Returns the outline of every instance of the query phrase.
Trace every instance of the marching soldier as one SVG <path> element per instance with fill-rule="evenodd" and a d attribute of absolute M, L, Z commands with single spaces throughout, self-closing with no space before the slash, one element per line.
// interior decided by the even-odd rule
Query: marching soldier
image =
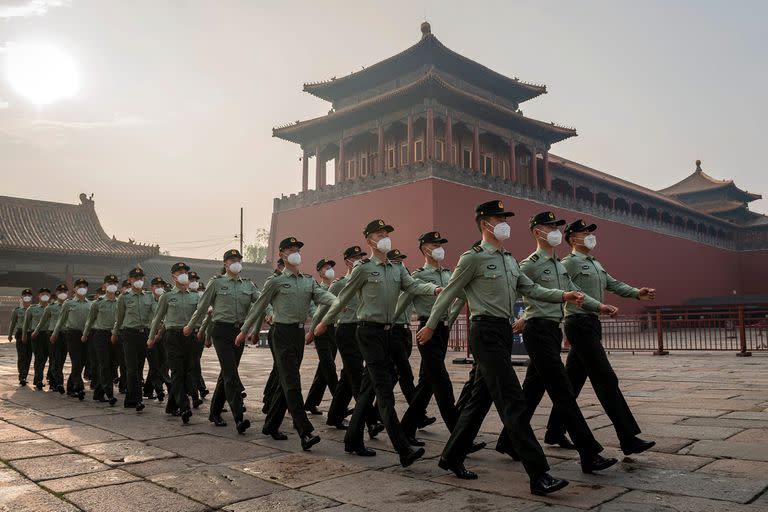
<path fill-rule="evenodd" d="M 165 398 L 164 385 L 169 386 L 169 380 L 166 369 L 164 349 L 162 347 L 162 338 L 155 344 L 146 346 L 146 360 L 148 364 L 147 376 L 144 382 L 143 391 L 143 396 L 148 399 L 152 399 L 156 396 L 158 401 L 162 403 Z M 151 311 L 150 324 L 155 315 L 160 298 L 166 293 L 167 284 L 164 279 L 158 276 L 153 278 L 150 283 L 152 294 L 154 300 Z"/>
<path fill-rule="evenodd" d="M 192 344 L 194 348 L 193 353 L 193 370 L 195 383 L 193 397 L 193 408 L 199 407 L 203 400 L 209 393 L 202 372 L 201 360 L 205 346 L 205 341 L 197 339 L 197 332 L 193 332 Z M 198 297 L 198 301 L 203 295 L 206 286 L 200 281 L 200 277 L 198 273 L 194 271 L 188 272 L 189 280 L 189 290 Z"/>
<path fill-rule="evenodd" d="M 254 322 L 261 317 L 269 304 L 273 307 L 274 342 L 273 353 L 282 393 L 276 393 L 271 399 L 264 426 L 261 432 L 278 440 L 288 439 L 286 435 L 279 430 L 287 409 L 290 413 L 295 427 L 300 436 L 302 449 L 306 451 L 319 442 L 321 438 L 313 433 L 314 428 L 307 417 L 302 396 L 299 370 L 303 357 L 305 336 L 304 323 L 308 316 L 311 303 L 331 305 L 336 297 L 323 288 L 308 274 L 302 274 L 299 270 L 301 259 L 300 251 L 304 244 L 293 236 L 280 241 L 279 250 L 286 266 L 282 274 L 269 280 L 257 301 L 245 321 L 235 343 L 242 344 L 252 327 L 257 328 Z"/>
<path fill-rule="evenodd" d="M 33 340 L 39 338 L 49 344 L 48 348 L 50 356 L 49 371 L 49 391 L 57 391 L 61 394 L 65 393 L 63 374 L 63 367 L 67 356 L 66 343 L 62 342 L 56 343 L 51 340 L 52 331 L 57 323 L 64 303 L 68 298 L 68 288 L 65 283 L 61 283 L 55 288 L 56 296 L 56 301 L 50 304 L 45 308 L 41 317 L 36 327 L 31 336 Z"/>
<path fill-rule="evenodd" d="M 523 386 L 527 407 L 526 416 L 529 422 L 546 391 L 555 407 L 559 410 L 580 456 L 582 471 L 586 473 L 606 469 L 618 461 L 614 458 L 605 458 L 599 455 L 603 448 L 593 435 L 579 408 L 561 358 L 562 333 L 560 325 L 563 318 L 563 306 L 539 300 L 531 296 L 526 296 L 523 335 L 523 342 L 530 358 Z M 553 212 L 542 212 L 529 219 L 529 227 L 537 243 L 537 250 L 521 262 L 520 268 L 529 279 L 544 288 L 573 291 L 580 291 L 572 282 L 565 268 L 555 255 L 555 248 L 561 243 L 562 233 L 558 227 L 565 224 L 565 220 L 557 219 Z M 587 294 L 583 303 L 583 309 L 596 313 L 616 314 L 617 308 L 599 302 Z M 508 430 L 502 430 L 496 447 L 497 451 L 516 457 L 515 449 L 511 446 Z M 519 321 L 515 327 L 519 329 Z"/>
<path fill-rule="evenodd" d="M 85 391 L 83 378 L 84 360 L 87 346 L 82 340 L 82 335 L 88 315 L 91 303 L 86 298 L 88 290 L 88 282 L 81 277 L 74 282 L 75 296 L 65 301 L 50 339 L 54 343 L 59 341 L 59 334 L 63 333 L 71 364 L 70 376 L 67 381 L 66 390 L 70 396 L 83 400 L 85 396 Z"/>
<path fill-rule="evenodd" d="M 262 400 L 263 402 L 262 412 L 266 414 L 269 408 L 270 401 L 274 394 L 281 391 L 276 366 L 274 362 L 273 343 L 273 338 L 274 326 L 272 320 L 272 307 L 270 304 L 265 312 L 265 319 L 261 321 L 257 320 L 254 324 L 254 330 L 260 329 L 260 324 L 265 320 L 270 325 L 267 335 L 268 346 L 273 358 L 273 365 L 264 388 Z M 267 282 L 274 277 L 279 275 L 285 270 L 285 264 L 283 259 L 279 258 L 276 263 L 276 267 L 273 273 L 265 279 L 264 287 L 266 287 Z"/>
<path fill-rule="evenodd" d="M 26 386 L 32 354 L 31 344 L 25 343 L 23 329 L 24 318 L 27 310 L 31 306 L 33 297 L 32 290 L 28 288 L 23 290 L 21 294 L 22 304 L 15 309 L 12 314 L 9 330 L 8 340 L 12 342 L 14 335 L 16 341 L 17 363 L 17 368 L 19 375 L 19 382 L 20 386 Z"/>
<path fill-rule="evenodd" d="M 326 385 L 333 396 L 339 381 L 336 371 L 335 361 L 337 350 L 335 343 L 335 327 L 330 325 L 328 330 L 324 335 L 314 339 L 315 348 L 319 359 L 317 369 L 305 401 L 305 409 L 313 415 L 322 414 L 318 409 L 323 397 Z M 335 277 L 335 261 L 322 258 L 316 265 L 316 269 L 320 282 L 320 287 L 327 291 Z"/>
<path fill-rule="evenodd" d="M 417 283 L 401 265 L 393 265 L 387 258 L 386 253 L 392 249 L 389 235 L 395 229 L 378 218 L 368 224 L 362 232 L 373 254 L 372 259 L 365 259 L 353 269 L 346 285 L 314 332 L 315 336 L 323 334 L 329 324 L 333 324 L 336 318 L 354 295 L 358 294 L 361 301 L 358 311 L 357 337 L 360 350 L 366 363 L 359 395 L 345 439 L 345 451 L 363 456 L 373 456 L 376 452 L 365 447 L 362 436 L 365 425 L 364 419 L 375 398 L 390 440 L 400 456 L 400 462 L 403 467 L 409 466 L 424 454 L 424 449 L 412 447 L 402 429 L 395 410 L 392 369 L 393 357 L 397 349 L 391 331 L 395 319 L 393 315 L 399 293 L 403 291 L 427 295 L 440 293 L 441 289 L 430 283 Z"/>
<path fill-rule="evenodd" d="M 619 387 L 618 379 L 611 366 L 601 342 L 602 332 L 599 317 L 590 311 L 568 304 L 565 309 L 564 330 L 571 347 L 566 362 L 566 369 L 574 394 L 578 396 L 588 376 L 599 400 L 612 422 L 624 454 L 629 455 L 644 452 L 656 444 L 652 441 L 646 441 L 637 437 L 641 431 Z M 573 282 L 583 291 L 601 302 L 606 290 L 623 297 L 629 297 L 641 300 L 654 300 L 655 289 L 644 287 L 638 289 L 613 278 L 596 258 L 591 255 L 596 243 L 594 232 L 598 227 L 594 224 L 587 225 L 581 218 L 565 226 L 565 240 L 572 248 L 572 252 L 563 258 L 562 262 Z M 564 438 L 566 427 L 559 407 L 553 407 L 547 427 L 545 442 L 549 439 L 555 441 Z"/>
<path fill-rule="evenodd" d="M 22 333 L 24 343 L 31 344 L 32 351 L 34 355 L 34 364 L 33 383 L 38 390 L 42 390 L 45 366 L 46 362 L 49 358 L 48 341 L 47 339 L 32 338 L 31 335 L 41 319 L 45 309 L 48 306 L 51 295 L 50 289 L 46 288 L 40 288 L 38 294 L 38 304 L 32 306 L 27 309 L 24 318 Z"/>
<path fill-rule="evenodd" d="M 463 254 L 446 288 L 436 301 L 425 325 L 416 335 L 421 344 L 429 343 L 435 330 L 454 299 L 465 293 L 469 304 L 471 326 L 468 340 L 476 363 L 476 373 L 470 398 L 461 410 L 459 418 L 439 461 L 440 468 L 450 470 L 461 479 L 476 479 L 478 475 L 464 468 L 463 460 L 492 404 L 494 404 L 530 479 L 531 493 L 539 495 L 552 493 L 568 485 L 568 481 L 550 477 L 548 463 L 525 415 L 526 405 L 523 393 L 511 362 L 513 306 L 518 294 L 529 295 L 539 300 L 560 303 L 567 301 L 582 302 L 585 298 L 580 292 L 544 289 L 531 281 L 520 269 L 515 259 L 503 247 L 502 243 L 510 237 L 510 227 L 506 219 L 515 214 L 504 210 L 503 202 L 495 200 L 481 204 L 475 210 L 475 218 L 478 229 L 482 234 L 482 242 Z"/>
<path fill-rule="evenodd" d="M 142 411 L 145 407 L 141 399 L 141 380 L 146 352 L 146 342 L 155 302 L 153 294 L 143 290 L 145 273 L 140 267 L 136 267 L 129 271 L 128 278 L 131 287 L 129 291 L 120 295 L 117 301 L 117 310 L 111 338 L 112 343 L 118 343 L 118 337 L 123 349 L 126 368 L 126 390 L 124 401 L 124 408 L 134 408 L 138 412 Z"/>
<path fill-rule="evenodd" d="M 199 328 L 208 313 L 209 306 L 213 306 L 210 331 L 221 369 L 211 401 L 209 419 L 215 426 L 227 426 L 226 422 L 220 416 L 226 400 L 235 419 L 237 432 L 243 434 L 250 426 L 250 421 L 243 416 L 243 386 L 237 371 L 244 346 L 235 344 L 235 340 L 248 312 L 250 305 L 258 299 L 259 291 L 252 281 L 239 277 L 242 270 L 242 255 L 237 249 L 230 249 L 223 254 L 225 273 L 210 280 L 196 310 L 182 331 L 185 336 L 191 335 L 194 328 Z M 201 338 L 205 335 L 200 331 L 197 338 Z"/>
<path fill-rule="evenodd" d="M 92 363 L 92 379 L 95 383 L 93 399 L 114 406 L 118 400 L 114 397 L 113 386 L 113 369 L 111 332 L 116 320 L 117 302 L 117 293 L 119 280 L 116 275 L 111 274 L 104 277 L 105 295 L 91 303 L 88 317 L 83 332 L 82 339 L 84 343 L 87 339 L 92 344 L 95 359 Z"/>

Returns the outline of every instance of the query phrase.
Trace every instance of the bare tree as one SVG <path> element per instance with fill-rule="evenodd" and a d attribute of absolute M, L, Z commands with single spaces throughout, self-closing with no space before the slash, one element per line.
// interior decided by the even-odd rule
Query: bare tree
<path fill-rule="evenodd" d="M 244 258 L 246 262 L 261 263 L 267 263 L 268 247 L 270 232 L 266 229 L 262 228 L 257 230 L 254 239 L 254 243 L 246 245 L 244 251 Z"/>

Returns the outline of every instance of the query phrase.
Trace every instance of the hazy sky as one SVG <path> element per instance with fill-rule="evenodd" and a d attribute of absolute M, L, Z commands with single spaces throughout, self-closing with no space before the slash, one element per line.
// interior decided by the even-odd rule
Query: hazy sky
<path fill-rule="evenodd" d="M 763 168 L 768 115 L 767 1 L 472 1 L 308 1 L 274 2 L 219 0 L 0 0 L 0 194 L 76 203 L 79 192 L 92 193 L 105 230 L 119 238 L 155 243 L 177 255 L 218 258 L 239 228 L 239 206 L 245 206 L 246 242 L 259 227 L 268 227 L 274 197 L 300 190 L 300 147 L 271 137 L 272 126 L 325 114 L 330 105 L 301 91 L 303 83 L 348 74 L 394 54 L 419 41 L 419 24 L 427 17 L 435 34 L 446 46 L 503 74 L 547 85 L 549 93 L 522 105 L 526 116 L 576 127 L 580 136 L 554 146 L 552 152 L 657 190 L 690 174 L 698 157 L 711 176 L 734 179 L 740 187 L 768 195 L 768 175 Z M 38 109 L 11 89 L 4 72 L 9 45 L 45 41 L 73 55 L 79 71 L 80 89 L 74 97 Z M 767 200 L 752 203 L 753 210 L 768 212 Z"/>

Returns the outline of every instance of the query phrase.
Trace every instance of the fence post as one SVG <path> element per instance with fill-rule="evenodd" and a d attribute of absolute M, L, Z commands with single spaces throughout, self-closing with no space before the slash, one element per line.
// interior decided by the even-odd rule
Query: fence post
<path fill-rule="evenodd" d="M 661 309 L 656 309 L 656 318 L 657 336 L 658 346 L 657 350 L 652 354 L 661 356 L 670 354 L 669 352 L 664 350 L 663 338 L 662 319 Z"/>
<path fill-rule="evenodd" d="M 470 318 L 469 307 L 467 304 L 465 307 L 466 321 L 465 325 L 466 333 L 466 352 L 465 357 L 456 358 L 452 360 L 452 364 L 473 364 L 474 362 L 471 356 L 471 352 L 469 342 Z"/>
<path fill-rule="evenodd" d="M 745 318 L 744 311 L 744 304 L 738 306 L 739 339 L 740 343 L 740 350 L 737 354 L 737 357 L 748 357 L 752 355 L 752 353 L 747 351 L 746 338 Z"/>

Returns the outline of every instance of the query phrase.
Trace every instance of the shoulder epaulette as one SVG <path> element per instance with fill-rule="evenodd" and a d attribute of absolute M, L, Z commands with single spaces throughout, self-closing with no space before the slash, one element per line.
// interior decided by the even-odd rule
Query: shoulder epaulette
<path fill-rule="evenodd" d="M 219 279 L 225 276 L 223 274 L 219 274 L 219 275 L 214 276 L 213 275 L 212 280 Z"/>
<path fill-rule="evenodd" d="M 507 255 L 511 256 L 512 254 L 511 252 L 505 251 L 504 250 L 504 254 Z"/>
<path fill-rule="evenodd" d="M 369 258 L 365 258 L 359 261 L 362 263 L 368 263 L 372 260 Z"/>
<path fill-rule="evenodd" d="M 573 255 L 573 253 L 569 253 L 569 254 L 563 257 L 560 261 L 565 261 L 567 259 L 571 258 Z"/>
<path fill-rule="evenodd" d="M 420 267 L 416 269 L 411 273 L 413 274 L 417 274 L 415 273 L 421 272 L 425 270 L 424 267 Z"/>
<path fill-rule="evenodd" d="M 338 279 L 334 279 L 331 283 L 331 285 L 336 283 L 336 282 L 340 281 L 341 278 L 336 278 Z"/>
<path fill-rule="evenodd" d="M 474 245 L 473 244 L 472 249 L 475 253 L 478 253 L 483 252 L 484 249 L 479 245 Z"/>
<path fill-rule="evenodd" d="M 535 253 L 533 254 L 527 258 L 525 258 L 530 260 L 530 261 L 534 262 L 538 261 L 539 257 L 539 255 Z"/>
<path fill-rule="evenodd" d="M 305 273 L 300 274 L 305 277 L 313 278 L 314 277 L 310 275 Z"/>

